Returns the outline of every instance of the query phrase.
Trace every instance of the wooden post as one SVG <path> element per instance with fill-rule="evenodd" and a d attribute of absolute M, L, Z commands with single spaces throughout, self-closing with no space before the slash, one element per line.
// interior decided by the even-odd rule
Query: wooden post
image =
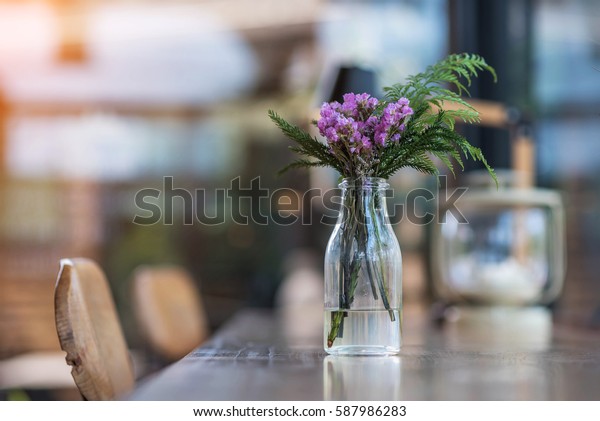
<path fill-rule="evenodd" d="M 523 128 L 518 128 L 512 136 L 511 143 L 512 163 L 512 167 L 516 175 L 515 188 L 520 189 L 530 189 L 534 188 L 535 178 L 535 152 L 533 140 L 528 136 Z M 526 265 L 528 253 L 527 250 L 526 217 L 525 208 L 521 211 L 517 210 L 515 214 L 515 237 L 513 243 L 513 254 L 519 263 Z"/>
<path fill-rule="evenodd" d="M 535 150 L 533 141 L 530 137 L 523 133 L 517 133 L 515 137 L 512 141 L 512 166 L 517 174 L 516 188 L 532 188 L 535 183 Z"/>

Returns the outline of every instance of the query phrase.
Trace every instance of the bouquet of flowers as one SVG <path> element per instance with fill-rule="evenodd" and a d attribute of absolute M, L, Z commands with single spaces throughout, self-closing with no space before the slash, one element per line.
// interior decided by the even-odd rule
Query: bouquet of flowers
<path fill-rule="evenodd" d="M 298 127 L 289 123 L 273 111 L 269 110 L 269 117 L 295 144 L 290 149 L 304 156 L 282 169 L 282 173 L 290 168 L 303 167 L 328 166 L 334 168 L 345 178 L 377 177 L 388 178 L 401 168 L 410 167 L 425 173 L 437 175 L 439 171 L 431 159 L 430 155 L 437 157 L 454 173 L 454 166 L 449 158 L 453 158 L 463 167 L 462 154 L 482 162 L 495 180 L 495 175 L 479 149 L 473 146 L 462 136 L 454 131 L 455 120 L 459 119 L 466 123 L 479 122 L 479 113 L 461 97 L 463 93 L 467 94 L 471 79 L 483 70 L 489 71 L 496 81 L 495 70 L 478 55 L 460 54 L 450 56 L 427 68 L 424 72 L 408 77 L 406 83 L 384 88 L 385 98 L 381 101 L 366 94 L 346 94 L 342 104 L 335 102 L 322 104 L 319 120 L 312 121 L 326 139 L 326 144 Z M 457 103 L 462 107 L 444 110 L 444 102 Z M 457 91 L 451 91 L 447 85 L 453 85 Z M 466 87 L 461 78 L 467 81 Z"/>
<path fill-rule="evenodd" d="M 427 68 L 424 72 L 408 77 L 405 83 L 384 88 L 385 96 L 380 100 L 367 94 L 346 93 L 342 102 L 323 103 L 319 119 L 312 121 L 325 141 L 319 139 L 287 121 L 270 109 L 269 117 L 295 144 L 289 148 L 302 156 L 280 171 L 301 167 L 333 167 L 343 177 L 359 184 L 371 176 L 386 179 L 402 168 L 409 167 L 428 174 L 436 175 L 440 173 L 432 158 L 437 157 L 454 175 L 454 161 L 464 168 L 462 156 L 482 162 L 497 183 L 496 176 L 480 150 L 455 131 L 455 121 L 459 119 L 468 124 L 479 121 L 479 113 L 462 98 L 461 94 L 467 94 L 471 79 L 483 71 L 489 71 L 496 81 L 495 71 L 479 55 L 465 54 L 454 54 Z M 355 189 L 351 199 L 352 209 L 346 221 L 343 242 L 347 244 L 347 252 L 341 264 L 340 283 L 343 287 L 338 311 L 333 314 L 327 341 L 329 348 L 341 333 L 345 310 L 351 309 L 362 261 L 367 251 L 367 244 L 376 249 L 381 248 L 381 239 L 377 230 L 369 233 L 367 220 L 373 213 L 362 196 L 361 189 Z M 393 322 L 395 317 L 388 301 L 383 270 L 379 270 L 379 263 L 375 257 L 366 263 L 366 273 L 375 299 L 381 299 Z M 444 109 L 444 103 L 454 103 L 460 106 Z"/>

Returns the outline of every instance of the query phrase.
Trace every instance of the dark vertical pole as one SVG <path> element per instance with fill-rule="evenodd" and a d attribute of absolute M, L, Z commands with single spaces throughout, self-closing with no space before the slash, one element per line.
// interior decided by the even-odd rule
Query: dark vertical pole
<path fill-rule="evenodd" d="M 450 0 L 450 40 L 452 52 L 470 52 L 482 55 L 498 72 L 498 82 L 494 83 L 488 75 L 474 80 L 470 90 L 473 98 L 496 101 L 511 106 L 516 106 L 527 115 L 531 108 L 531 50 L 532 0 Z M 465 128 L 464 133 L 470 141 L 481 148 L 493 166 L 497 168 L 509 168 L 511 164 L 508 132 L 484 128 Z M 468 162 L 467 169 L 480 169 L 482 165 Z"/>
<path fill-rule="evenodd" d="M 471 52 L 476 53 L 479 51 L 477 27 L 476 28 L 479 0 L 449 0 L 449 27 L 450 53 Z"/>

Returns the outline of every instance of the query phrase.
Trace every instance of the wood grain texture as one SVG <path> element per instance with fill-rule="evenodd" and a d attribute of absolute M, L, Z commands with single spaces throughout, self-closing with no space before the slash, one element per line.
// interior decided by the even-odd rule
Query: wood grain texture
<path fill-rule="evenodd" d="M 172 266 L 142 266 L 135 271 L 132 287 L 132 295 L 134 303 L 135 315 L 142 334 L 146 341 L 154 351 L 167 360 L 174 361 L 183 357 L 203 342 L 208 337 L 208 322 L 199 293 L 189 273 L 180 267 Z"/>
<path fill-rule="evenodd" d="M 290 346 L 289 331 L 275 312 L 248 309 L 239 313 L 203 346 L 141 384 L 128 398 L 135 400 L 227 400 L 236 401 L 259 400 L 541 400 L 600 400 L 600 333 L 557 326 L 538 336 L 535 326 L 517 325 L 503 327 L 500 335 L 494 330 L 467 326 L 438 328 L 429 322 L 427 309 L 405 311 L 402 353 L 393 357 L 337 357 L 325 355 L 320 342 L 308 342 L 300 346 Z"/>
<path fill-rule="evenodd" d="M 57 330 L 62 350 L 67 351 L 66 362 L 73 367 L 71 373 L 82 395 L 88 400 L 109 400 L 129 392 L 134 386 L 134 375 L 127 348 L 107 281 L 103 272 L 96 263 L 87 258 L 61 259 L 61 266 L 55 290 L 55 317 Z"/>

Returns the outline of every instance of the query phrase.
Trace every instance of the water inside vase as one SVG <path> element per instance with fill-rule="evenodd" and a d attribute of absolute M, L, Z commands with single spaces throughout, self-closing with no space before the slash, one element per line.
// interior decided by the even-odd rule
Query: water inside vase
<path fill-rule="evenodd" d="M 401 309 L 392 309 L 393 320 L 388 310 L 382 309 L 375 310 L 346 310 L 340 329 L 331 346 L 327 342 L 328 335 L 331 330 L 333 317 L 338 310 L 325 310 L 325 350 L 331 355 L 386 355 L 397 354 L 400 350 L 402 344 L 401 335 Z"/>

